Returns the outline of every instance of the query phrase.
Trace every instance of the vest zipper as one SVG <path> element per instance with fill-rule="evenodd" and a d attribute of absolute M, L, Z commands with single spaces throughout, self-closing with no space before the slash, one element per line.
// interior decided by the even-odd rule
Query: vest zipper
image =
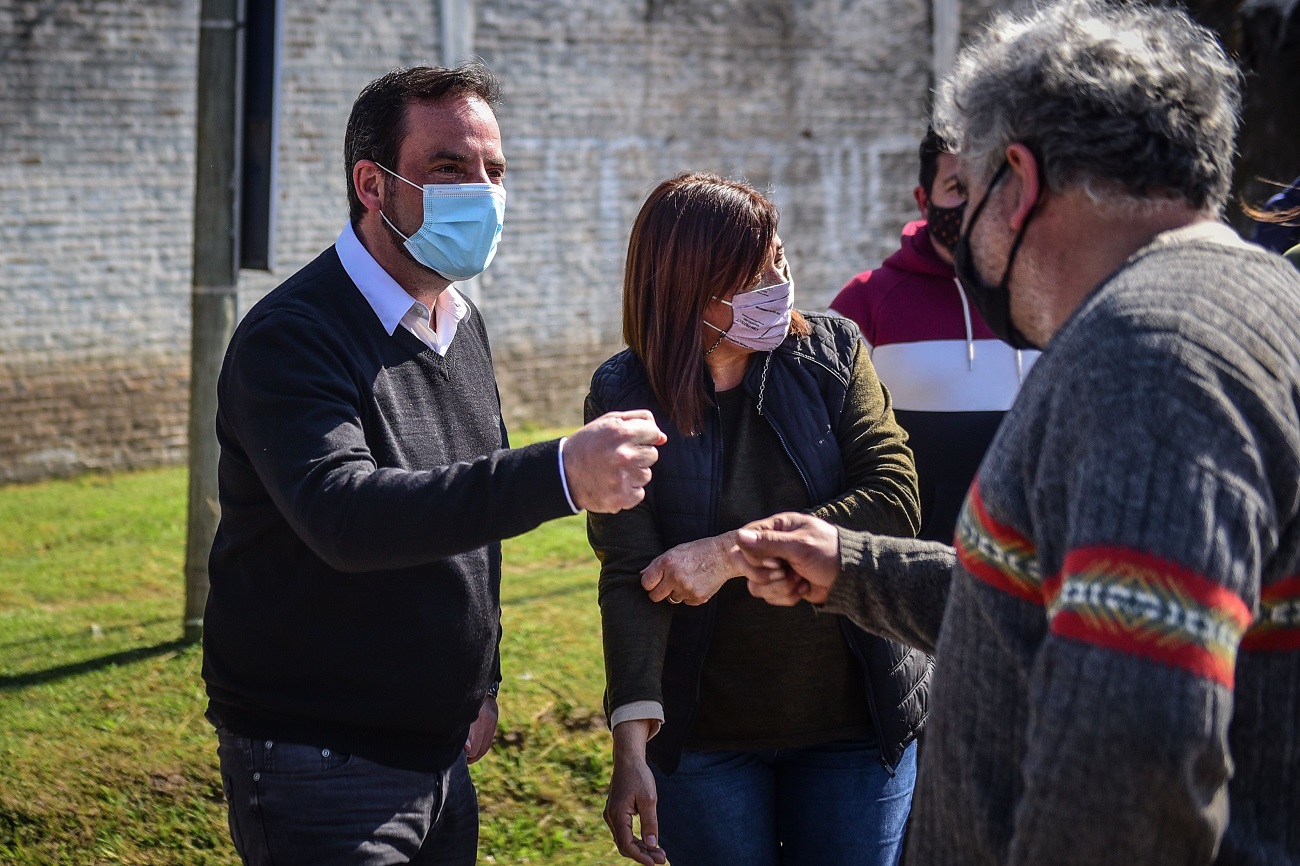
<path fill-rule="evenodd" d="M 870 681 L 871 675 L 862 652 L 846 630 L 846 625 L 843 617 L 838 617 L 842 634 L 852 653 L 858 661 L 864 680 L 866 701 L 878 743 L 878 762 L 891 778 L 896 776 L 895 769 L 889 764 L 885 754 L 885 748 L 879 714 Z M 761 413 L 761 395 L 765 386 L 767 369 L 766 364 L 760 387 L 759 414 L 767 420 L 791 463 L 795 466 L 811 500 L 816 500 L 816 493 L 812 488 L 807 476 L 789 447 L 785 438 L 779 428 Z M 719 435 L 719 450 L 721 447 L 721 439 Z M 771 362 L 771 353 L 767 361 Z"/>
<path fill-rule="evenodd" d="M 785 438 L 780 430 L 762 411 L 763 393 L 765 389 L 768 365 L 770 365 L 773 352 L 769 353 L 767 361 L 764 367 L 760 384 L 757 408 L 758 414 L 768 422 L 769 426 L 775 434 L 790 462 L 794 464 L 811 502 L 816 499 L 816 495 L 806 474 L 791 450 Z"/>
<path fill-rule="evenodd" d="M 698 716 L 701 675 L 706 662 L 713 629 L 713 621 L 716 615 L 715 599 L 711 599 L 701 608 L 701 615 L 705 617 L 704 631 L 707 637 L 701 649 L 699 667 L 694 680 L 690 717 L 685 718 L 681 740 L 683 749 Z M 721 471 L 722 462 L 721 409 L 714 393 L 714 439 L 716 444 L 712 451 L 714 484 L 711 491 L 708 537 L 717 535 L 718 518 L 717 514 L 722 482 Z"/>
<path fill-rule="evenodd" d="M 869 712 L 875 731 L 878 747 L 878 754 L 877 761 L 892 779 L 896 776 L 895 768 L 889 764 L 885 754 L 885 744 L 883 736 L 883 731 L 873 689 L 870 684 L 871 674 L 866 662 L 864 655 L 848 631 L 849 626 L 842 617 L 838 617 L 842 634 L 852 653 L 859 663 L 864 680 L 866 700 Z"/>
<path fill-rule="evenodd" d="M 861 650 L 846 630 L 846 624 L 843 617 L 838 617 L 842 635 L 859 664 L 864 680 L 866 701 L 878 742 L 878 762 L 889 775 L 892 780 L 896 775 L 894 769 L 886 759 L 882 728 L 872 686 L 870 684 L 871 674 Z M 769 422 L 789 459 L 799 472 L 811 501 L 817 496 L 812 490 L 806 476 L 791 452 L 781 432 Z"/>

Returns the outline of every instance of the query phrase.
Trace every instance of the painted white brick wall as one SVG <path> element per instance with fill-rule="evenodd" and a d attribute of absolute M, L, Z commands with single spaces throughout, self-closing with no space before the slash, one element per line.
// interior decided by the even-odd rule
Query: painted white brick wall
<path fill-rule="evenodd" d="M 468 287 L 489 322 L 509 422 L 577 423 L 591 369 L 620 346 L 620 283 L 628 229 L 645 193 L 662 178 L 689 168 L 745 177 L 775 196 L 802 308 L 822 309 L 845 280 L 889 255 L 912 208 L 910 193 L 930 81 L 929 0 L 477 0 L 473 49 L 498 72 L 506 96 L 500 117 L 510 169 L 506 236 L 492 270 Z M 0 481 L 32 478 L 90 467 L 121 467 L 179 460 L 184 454 L 198 0 L 0 0 L 0 303 Z M 341 146 L 348 110 L 360 87 L 392 67 L 438 62 L 439 20 L 436 0 L 285 0 L 275 274 L 242 272 L 239 298 L 242 311 L 332 242 L 347 216 Z"/>
<path fill-rule="evenodd" d="M 0 1 L 0 310 L 0 480 L 33 478 L 88 467 L 130 466 L 178 459 L 184 456 L 189 266 L 190 261 L 197 12 L 196 0 L 160 0 L 148 3 L 53 0 L 22 2 Z"/>

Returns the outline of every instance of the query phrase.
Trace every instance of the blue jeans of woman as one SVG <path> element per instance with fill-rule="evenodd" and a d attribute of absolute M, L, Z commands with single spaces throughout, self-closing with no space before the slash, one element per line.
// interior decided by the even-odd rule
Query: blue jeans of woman
<path fill-rule="evenodd" d="M 220 729 L 218 753 L 232 839 L 246 866 L 389 866 L 395 864 L 470 866 L 476 862 L 478 826 L 477 798 L 463 753 L 447 770 L 428 773 L 391 768 L 324 746 L 245 738 Z"/>
<path fill-rule="evenodd" d="M 748 751 L 687 751 L 674 775 L 666 776 L 651 764 L 658 788 L 659 840 L 673 866 L 890 866 L 898 863 L 916 772 L 916 743 L 909 746 L 892 777 L 878 761 L 879 751 L 874 739 L 831 743 L 803 749 Z"/>

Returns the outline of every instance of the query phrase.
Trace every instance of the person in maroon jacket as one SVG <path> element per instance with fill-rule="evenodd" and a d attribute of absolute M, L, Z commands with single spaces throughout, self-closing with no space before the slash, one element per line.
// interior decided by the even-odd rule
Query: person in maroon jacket
<path fill-rule="evenodd" d="M 920 538 L 951 543 L 962 501 L 983 456 L 1038 353 L 1034 351 L 1018 351 L 997 339 L 970 303 L 954 275 L 953 254 L 966 206 L 965 193 L 957 178 L 957 159 L 933 130 L 929 130 L 919 146 L 920 172 L 914 197 L 923 220 L 908 223 L 903 229 L 901 247 L 876 269 L 858 274 L 837 295 L 829 309 L 858 323 L 879 377 L 891 394 L 896 418 L 908 433 L 920 482 L 922 511 Z"/>

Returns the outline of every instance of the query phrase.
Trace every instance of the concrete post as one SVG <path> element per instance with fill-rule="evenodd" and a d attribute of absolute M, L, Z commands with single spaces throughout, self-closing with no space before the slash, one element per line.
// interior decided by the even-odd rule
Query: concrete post
<path fill-rule="evenodd" d="M 474 58 L 475 9 L 473 0 L 439 0 L 439 63 L 445 67 L 453 67 Z M 474 303 L 479 303 L 479 279 L 476 277 L 456 282 L 456 289 L 465 295 Z"/>
<path fill-rule="evenodd" d="M 961 32 L 961 9 L 960 0 L 931 0 L 932 12 L 932 74 L 935 87 L 952 70 L 959 48 Z"/>
<path fill-rule="evenodd" d="M 188 531 L 185 568 L 186 598 L 183 625 L 185 639 L 198 640 L 202 634 L 203 614 L 209 585 L 207 563 L 219 517 L 217 486 L 218 447 L 215 436 L 216 384 L 224 353 L 235 325 L 238 275 L 239 177 L 242 127 L 243 33 L 245 0 L 201 0 L 199 38 L 192 302 L 192 333 L 190 390 Z"/>
<path fill-rule="evenodd" d="M 446 67 L 453 67 L 472 58 L 474 46 L 474 0 L 439 0 L 440 64 Z"/>

